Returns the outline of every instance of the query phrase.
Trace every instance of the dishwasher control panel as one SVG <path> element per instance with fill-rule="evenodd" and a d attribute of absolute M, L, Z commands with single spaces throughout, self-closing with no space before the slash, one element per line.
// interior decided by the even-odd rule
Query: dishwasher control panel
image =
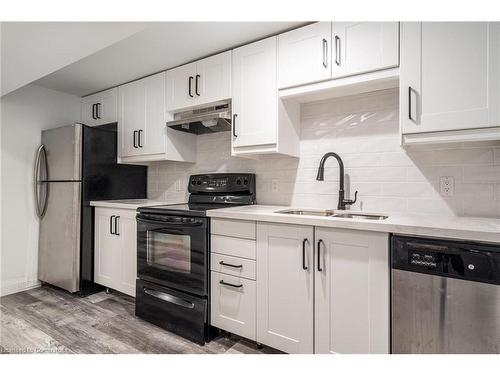
<path fill-rule="evenodd" d="M 417 237 L 408 237 L 394 234 L 391 238 L 391 267 L 395 269 L 461 279 L 490 283 L 500 285 L 500 245 L 456 241 Z"/>
<path fill-rule="evenodd" d="M 426 252 L 418 251 L 409 252 L 408 262 L 412 265 L 421 267 L 430 268 L 436 269 L 438 260 L 438 256 L 435 254 Z"/>

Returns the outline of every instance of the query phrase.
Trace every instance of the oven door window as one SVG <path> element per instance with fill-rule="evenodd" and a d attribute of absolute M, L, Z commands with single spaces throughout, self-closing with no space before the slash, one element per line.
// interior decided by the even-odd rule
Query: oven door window
<path fill-rule="evenodd" d="M 151 230 L 147 232 L 147 262 L 148 266 L 157 268 L 163 270 L 189 274 L 192 272 L 191 267 L 192 262 L 191 257 L 192 252 L 191 247 L 191 235 L 175 234 L 159 231 Z"/>

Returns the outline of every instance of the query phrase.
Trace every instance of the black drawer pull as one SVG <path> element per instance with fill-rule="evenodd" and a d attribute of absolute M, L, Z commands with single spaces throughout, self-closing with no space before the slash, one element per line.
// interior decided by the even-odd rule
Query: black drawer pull
<path fill-rule="evenodd" d="M 223 262 L 224 261 L 220 261 L 219 264 L 223 266 L 226 266 L 236 268 L 243 268 L 243 265 L 235 265 Z"/>
<path fill-rule="evenodd" d="M 233 287 L 238 288 L 244 287 L 243 286 L 243 284 L 241 284 L 237 285 L 225 282 L 222 280 L 220 280 L 220 284 Z"/>

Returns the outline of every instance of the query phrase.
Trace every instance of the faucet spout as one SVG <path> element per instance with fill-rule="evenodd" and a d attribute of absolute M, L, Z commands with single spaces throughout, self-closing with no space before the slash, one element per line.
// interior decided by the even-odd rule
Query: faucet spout
<path fill-rule="evenodd" d="M 321 158 L 317 174 L 316 180 L 320 181 L 324 181 L 324 165 L 326 161 L 329 157 L 334 157 L 337 161 L 339 165 L 339 191 L 338 210 L 345 210 L 346 205 L 350 205 L 355 203 L 357 199 L 357 191 L 356 191 L 354 200 L 346 200 L 344 197 L 344 165 L 342 160 L 340 156 L 333 152 L 328 152 Z"/>

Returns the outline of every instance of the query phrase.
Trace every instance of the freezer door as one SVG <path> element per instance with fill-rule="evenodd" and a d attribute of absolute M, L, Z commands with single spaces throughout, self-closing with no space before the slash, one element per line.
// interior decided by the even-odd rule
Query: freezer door
<path fill-rule="evenodd" d="M 476 282 L 393 269 L 392 274 L 393 291 L 392 300 L 392 352 L 399 354 L 475 354 L 500 353 L 500 285 Z"/>
<path fill-rule="evenodd" d="M 81 180 L 82 148 L 82 124 L 75 124 L 66 126 L 42 131 L 42 143 L 45 147 L 47 158 L 48 175 L 47 179 L 50 181 L 62 181 Z"/>
<path fill-rule="evenodd" d="M 81 204 L 81 182 L 47 182 L 48 194 L 47 210 L 40 224 L 38 274 L 40 280 L 72 292 L 78 291 L 80 275 L 80 236 Z"/>

